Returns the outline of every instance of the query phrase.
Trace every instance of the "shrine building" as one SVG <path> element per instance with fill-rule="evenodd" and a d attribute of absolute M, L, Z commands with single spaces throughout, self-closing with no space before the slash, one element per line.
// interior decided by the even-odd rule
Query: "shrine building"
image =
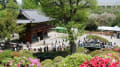
<path fill-rule="evenodd" d="M 20 10 L 18 17 L 17 23 L 18 25 L 21 24 L 26 24 L 25 27 L 25 31 L 22 32 L 22 34 L 21 32 L 19 37 L 21 41 L 26 42 L 32 43 L 37 42 L 44 39 L 44 38 L 48 37 L 48 30 L 50 27 L 51 26 L 47 23 L 51 20 L 49 17 L 45 16 L 45 14 L 37 10 L 29 9 L 22 9 L 24 10 Z"/>

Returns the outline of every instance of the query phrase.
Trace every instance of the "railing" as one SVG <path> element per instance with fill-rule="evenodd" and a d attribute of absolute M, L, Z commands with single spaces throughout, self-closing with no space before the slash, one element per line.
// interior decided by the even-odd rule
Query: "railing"
<path fill-rule="evenodd" d="M 82 43 L 84 44 L 79 44 L 79 47 L 90 48 L 111 48 L 112 46 L 113 45 L 109 45 L 97 44 L 89 43 L 91 44 L 87 43 Z"/>

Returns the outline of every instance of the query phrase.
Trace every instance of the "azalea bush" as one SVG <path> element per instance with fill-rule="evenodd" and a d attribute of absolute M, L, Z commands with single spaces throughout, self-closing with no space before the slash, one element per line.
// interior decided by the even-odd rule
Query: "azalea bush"
<path fill-rule="evenodd" d="M 101 50 L 96 50 L 91 52 L 90 55 L 94 57 L 95 56 L 105 55 L 109 53 L 119 53 L 108 49 L 103 49 Z"/>
<path fill-rule="evenodd" d="M 119 62 L 112 61 L 114 60 L 112 59 L 106 58 L 102 58 L 97 56 L 95 57 L 89 61 L 90 60 L 86 60 L 82 65 L 81 63 L 80 67 L 120 67 L 119 64 Z"/>
<path fill-rule="evenodd" d="M 100 55 L 100 57 L 104 58 L 108 58 L 113 59 L 115 60 L 113 61 L 120 62 L 120 53 L 108 53 L 105 55 Z"/>
<path fill-rule="evenodd" d="M 77 53 L 86 53 L 84 54 L 88 53 L 88 49 L 81 47 L 77 48 L 76 54 Z"/>
<path fill-rule="evenodd" d="M 116 52 L 120 52 L 120 47 L 114 47 L 112 50 Z"/>
<path fill-rule="evenodd" d="M 54 63 L 51 59 L 47 59 L 42 62 L 41 63 L 42 67 L 55 67 L 54 64 Z"/>
<path fill-rule="evenodd" d="M 0 50 L 0 53 L 4 52 L 2 51 L 4 50 Z"/>
<path fill-rule="evenodd" d="M 1 49 L 0 54 L 0 67 L 120 67 L 120 53 L 118 52 L 112 51 L 112 49 L 104 49 L 98 50 L 91 52 L 88 56 L 88 54 L 81 53 L 81 51 L 87 50 L 85 49 L 78 49 L 78 52 L 74 54 L 66 56 L 65 58 L 61 56 L 58 56 L 52 59 L 46 59 L 40 63 L 40 60 L 38 59 L 35 58 L 37 57 L 34 57 L 32 52 L 24 50 L 19 52 L 16 52 L 8 50 L 2 51 Z M 48 55 L 51 57 L 51 54 Z M 41 54 L 37 54 L 38 56 Z M 44 56 L 46 55 L 42 55 L 40 56 Z M 57 52 L 56 54 L 58 54 Z"/>
<path fill-rule="evenodd" d="M 33 53 L 32 51 L 24 50 L 23 50 L 19 52 L 20 57 L 24 57 L 22 56 L 29 58 L 27 57 L 31 57 L 34 58 Z"/>
<path fill-rule="evenodd" d="M 97 50 L 93 51 L 89 54 L 94 57 L 96 55 L 101 53 L 103 51 Z"/>
<path fill-rule="evenodd" d="M 40 61 L 41 60 L 32 58 L 20 57 L 13 57 L 15 58 L 8 60 L 10 59 L 6 59 L 7 62 L 3 65 L 6 67 L 41 67 Z"/>
<path fill-rule="evenodd" d="M 17 56 L 18 58 L 20 56 L 19 52 L 17 52 L 13 51 L 12 53 L 11 51 L 11 56 L 13 57 Z"/>
<path fill-rule="evenodd" d="M 2 51 L 1 49 L 0 56 L 0 62 L 1 62 L 6 59 L 8 58 L 12 58 L 11 53 L 13 51 L 9 50 L 6 50 Z"/>
<path fill-rule="evenodd" d="M 53 60 L 55 67 L 60 67 L 60 63 L 61 64 L 63 59 L 65 59 L 61 56 L 58 56 L 53 59 Z"/>
<path fill-rule="evenodd" d="M 90 55 L 82 54 L 76 53 L 78 54 L 75 54 L 68 56 L 64 59 L 63 59 L 61 64 L 60 67 L 79 67 L 79 65 L 83 63 L 84 62 L 86 62 L 84 61 L 88 59 L 89 61 L 92 57 Z"/>

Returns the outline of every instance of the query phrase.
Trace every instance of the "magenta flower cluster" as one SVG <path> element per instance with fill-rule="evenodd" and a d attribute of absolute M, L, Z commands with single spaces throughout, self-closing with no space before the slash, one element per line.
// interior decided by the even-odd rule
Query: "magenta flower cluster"
<path fill-rule="evenodd" d="M 30 61 L 29 67 L 30 65 L 30 67 L 36 65 L 37 67 L 41 67 L 41 65 L 39 59 L 35 59 L 29 58 L 26 60 Z"/>
<path fill-rule="evenodd" d="M 0 50 L 0 53 L 4 52 L 2 51 L 4 50 Z"/>
<path fill-rule="evenodd" d="M 21 67 L 42 67 L 40 63 L 39 59 L 27 58 L 25 60 L 25 57 L 23 61 L 23 59 L 19 59 L 19 56 L 17 60 L 12 60 L 14 61 L 9 62 L 9 66 L 12 67 L 10 66 Z M 18 60 L 19 62 L 17 62 Z M 19 61 L 19 60 L 20 60 L 21 61 Z"/>
<path fill-rule="evenodd" d="M 80 67 L 120 67 L 118 66 L 119 62 L 116 62 L 111 59 L 106 58 L 102 58 L 97 56 L 95 57 L 89 61 L 87 59 L 82 65 L 81 63 Z"/>

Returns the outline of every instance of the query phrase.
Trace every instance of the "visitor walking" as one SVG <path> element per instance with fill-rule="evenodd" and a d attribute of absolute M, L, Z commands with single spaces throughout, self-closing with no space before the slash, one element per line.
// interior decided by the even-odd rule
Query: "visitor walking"
<path fill-rule="evenodd" d="M 45 40 L 43 40 L 43 44 L 45 45 Z"/>

